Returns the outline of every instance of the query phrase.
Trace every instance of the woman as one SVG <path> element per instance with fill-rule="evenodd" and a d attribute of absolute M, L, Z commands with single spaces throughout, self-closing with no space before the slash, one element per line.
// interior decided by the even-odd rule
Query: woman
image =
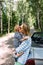
<path fill-rule="evenodd" d="M 21 27 L 21 31 L 24 35 L 25 37 L 24 38 L 25 40 L 19 45 L 20 46 L 16 48 L 15 52 L 17 53 L 16 56 L 18 56 L 17 63 L 16 61 L 14 65 L 24 65 L 26 62 L 28 58 L 30 50 L 31 50 L 31 39 L 30 34 L 31 36 L 30 32 L 30 28 L 27 28 L 29 27 L 25 24 L 22 24 Z"/>

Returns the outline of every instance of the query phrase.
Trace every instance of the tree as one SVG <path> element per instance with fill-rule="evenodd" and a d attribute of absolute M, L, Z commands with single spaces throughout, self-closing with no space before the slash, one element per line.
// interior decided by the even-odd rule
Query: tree
<path fill-rule="evenodd" d="M 14 0 L 5 0 L 3 4 L 4 8 L 3 6 L 5 13 L 6 15 L 7 13 L 8 25 L 8 34 L 10 31 L 10 20 L 12 20 L 12 13 L 14 2 Z"/>
<path fill-rule="evenodd" d="M 12 20 L 10 20 L 10 32 L 14 30 L 14 26 L 17 24 L 18 24 L 19 19 L 17 15 L 16 17 L 17 13 L 16 11 L 12 11 Z"/>
<path fill-rule="evenodd" d="M 7 13 L 8 21 L 8 34 L 10 31 L 10 18 L 12 18 L 12 9 L 13 7 L 12 6 L 14 1 L 11 0 L 7 1 L 9 0 L 5 1 L 7 9 Z"/>
<path fill-rule="evenodd" d="M 2 8 L 2 16 L 3 28 L 3 32 L 4 34 L 8 32 L 8 20 L 7 15 Z"/>
<path fill-rule="evenodd" d="M 28 22 L 29 13 L 29 9 L 28 4 L 26 1 L 20 0 L 22 1 L 18 1 L 18 5 L 17 10 L 19 14 L 20 22 L 19 20 L 20 25 L 22 23 Z"/>
<path fill-rule="evenodd" d="M 28 4 L 29 2 L 30 11 L 33 17 L 34 16 L 36 19 L 38 24 L 38 28 L 41 29 L 40 25 L 41 21 L 40 22 L 41 19 L 40 14 L 43 10 L 43 0 L 27 0 Z M 32 9 L 32 10 L 31 11 L 31 9 Z M 41 26 L 42 26 L 42 25 L 41 24 Z"/>
<path fill-rule="evenodd" d="M 0 26 L 1 31 L 0 29 L 1 35 L 3 30 L 2 21 L 2 2 L 5 0 L 0 0 L 0 24 L 1 28 Z"/>

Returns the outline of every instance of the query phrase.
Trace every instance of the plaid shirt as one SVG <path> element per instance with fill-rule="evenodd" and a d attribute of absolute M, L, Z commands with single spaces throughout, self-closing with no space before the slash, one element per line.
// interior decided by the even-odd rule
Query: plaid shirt
<path fill-rule="evenodd" d="M 21 43 L 22 44 L 18 46 L 20 47 L 16 48 L 16 52 L 19 53 L 19 52 L 23 52 L 25 53 L 16 60 L 22 64 L 25 64 L 27 59 L 28 59 L 30 48 L 31 50 L 31 38 L 29 36 L 29 38 Z"/>

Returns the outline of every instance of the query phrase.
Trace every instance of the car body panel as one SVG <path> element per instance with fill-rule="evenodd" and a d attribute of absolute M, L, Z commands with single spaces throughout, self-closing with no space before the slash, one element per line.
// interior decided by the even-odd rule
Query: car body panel
<path fill-rule="evenodd" d="M 43 32 L 37 32 L 33 33 L 33 34 L 31 38 L 32 38 L 32 46 L 31 50 L 30 59 L 43 60 Z"/>

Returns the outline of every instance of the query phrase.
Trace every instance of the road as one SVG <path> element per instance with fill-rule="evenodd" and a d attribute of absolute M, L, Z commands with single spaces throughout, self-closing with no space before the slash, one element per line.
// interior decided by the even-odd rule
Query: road
<path fill-rule="evenodd" d="M 12 55 L 13 53 L 14 48 L 13 45 L 13 37 L 14 35 L 12 34 L 8 34 L 8 35 L 1 37 L 0 38 L 0 65 L 14 65 L 14 59 Z M 13 36 L 12 36 L 12 35 L 13 35 Z"/>

